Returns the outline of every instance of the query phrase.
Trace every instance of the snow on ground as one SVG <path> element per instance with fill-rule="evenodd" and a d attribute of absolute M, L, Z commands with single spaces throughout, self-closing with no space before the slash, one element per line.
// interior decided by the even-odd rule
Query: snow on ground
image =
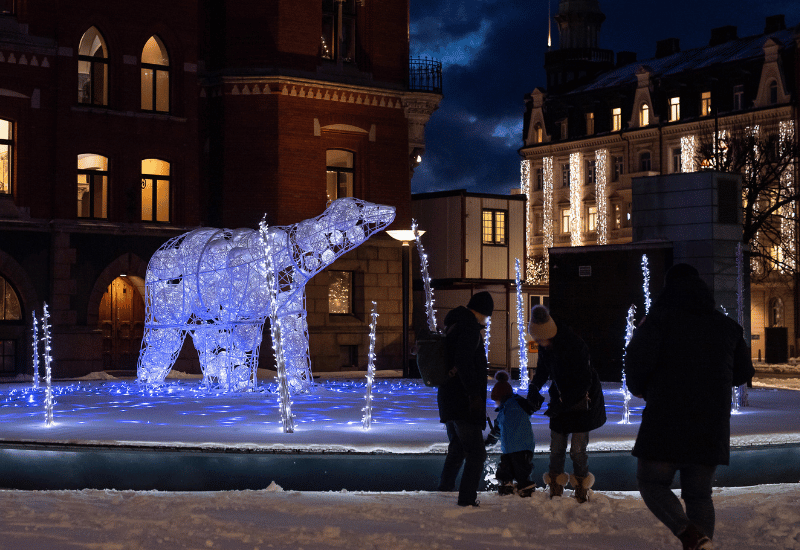
<path fill-rule="evenodd" d="M 563 498 L 551 500 L 541 490 L 528 499 L 482 492 L 479 508 L 459 508 L 454 493 L 418 492 L 287 492 L 274 484 L 264 490 L 215 492 L 53 491 L 0 491 L 0 550 L 100 550 L 191 549 L 259 550 L 270 549 L 315 550 L 338 549 L 533 549 L 680 549 L 677 540 L 650 514 L 636 492 L 595 492 L 588 503 L 578 504 L 567 489 Z M 153 421 L 148 430 L 157 432 L 163 418 L 183 419 L 177 428 L 160 427 L 162 443 L 175 440 L 177 433 L 187 434 L 187 425 L 203 435 L 202 427 L 221 426 L 251 444 L 281 445 L 287 436 L 265 426 L 278 426 L 273 395 L 250 396 L 250 404 L 232 411 L 229 398 L 191 395 L 180 406 L 169 403 L 169 395 L 140 396 L 133 392 L 100 396 L 100 402 L 57 395 L 55 431 L 42 428 L 38 403 L 9 397 L 11 386 L 0 386 L 0 413 L 9 420 L 0 423 L 0 439 L 9 439 L 21 425 L 28 439 L 74 437 L 80 440 L 108 440 Z M 714 489 L 718 528 L 714 540 L 716 549 L 800 549 L 800 483 Z M 411 412 L 395 403 L 400 381 L 382 380 L 386 394 L 376 393 L 373 432 L 360 430 L 360 410 L 355 401 L 345 408 L 336 404 L 334 397 L 363 395 L 363 387 L 344 381 L 331 382 L 307 399 L 295 398 L 298 420 L 313 418 L 326 426 L 325 432 L 375 438 L 382 447 L 441 449 L 445 438 L 441 428 L 428 432 Z M 777 443 L 798 439 L 796 395 L 799 380 L 786 378 L 758 379 L 750 393 L 751 406 L 732 420 L 740 444 Z M 613 401 L 608 423 L 594 439 L 606 446 L 629 446 L 638 426 L 617 424 L 619 401 Z M 238 445 L 233 439 L 215 435 L 214 445 Z M 252 426 L 241 418 L 242 410 L 255 409 Z M 97 427 L 96 418 L 110 418 L 108 433 Z M 299 422 L 297 436 L 312 430 L 313 423 Z M 102 413 L 86 425 L 88 412 L 98 410 Z M 403 422 L 384 431 L 380 425 L 391 421 Z M 391 432 L 401 435 L 399 443 L 390 445 Z M 534 417 L 536 434 L 547 428 Z M 416 435 L 422 443 L 401 436 L 406 431 Z M 356 441 L 348 445 L 369 447 L 368 441 Z M 547 438 L 537 434 L 540 451 Z M 762 425 L 768 416 L 773 432 Z M 422 413 L 433 414 L 430 404 Z M 322 437 L 323 446 L 334 443 Z"/>

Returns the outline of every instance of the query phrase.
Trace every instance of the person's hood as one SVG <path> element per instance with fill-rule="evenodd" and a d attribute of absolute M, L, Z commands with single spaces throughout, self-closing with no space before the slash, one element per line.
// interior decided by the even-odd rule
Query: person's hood
<path fill-rule="evenodd" d="M 457 323 L 467 321 L 467 322 L 471 321 L 477 324 L 479 324 L 476 317 L 469 309 L 464 306 L 460 306 L 450 311 L 445 317 L 444 322 L 444 326 L 450 326 Z"/>

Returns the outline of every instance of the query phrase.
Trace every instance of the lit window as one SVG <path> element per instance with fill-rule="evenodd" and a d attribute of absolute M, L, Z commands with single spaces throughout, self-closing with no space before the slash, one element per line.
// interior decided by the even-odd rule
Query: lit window
<path fill-rule="evenodd" d="M 541 123 L 537 123 L 534 127 L 534 139 L 535 143 L 542 143 L 543 141 L 543 129 Z"/>
<path fill-rule="evenodd" d="M 569 208 L 561 209 L 561 233 L 566 234 L 570 233 L 570 212 Z"/>
<path fill-rule="evenodd" d="M 733 110 L 742 110 L 744 107 L 744 85 L 736 85 L 733 89 Z"/>
<path fill-rule="evenodd" d="M 356 0 L 322 0 L 322 24 L 321 47 L 321 58 L 350 63 L 355 62 L 356 14 Z"/>
<path fill-rule="evenodd" d="M 640 106 L 639 121 L 640 126 L 648 126 L 650 123 L 650 119 L 649 106 L 645 103 Z"/>
<path fill-rule="evenodd" d="M 80 154 L 77 159 L 78 168 L 77 173 L 77 217 L 82 218 L 94 218 L 103 219 L 107 218 L 108 180 L 108 159 L 103 156 L 92 154 Z"/>
<path fill-rule="evenodd" d="M 143 49 L 141 59 L 141 109 L 146 111 L 169 112 L 170 108 L 170 79 L 169 56 L 161 40 L 154 35 L 146 43 Z"/>
<path fill-rule="evenodd" d="M 589 232 L 595 232 L 597 227 L 597 206 L 590 206 L 587 208 L 586 223 L 586 230 Z"/>
<path fill-rule="evenodd" d="M 141 221 L 170 222 L 170 163 L 156 159 L 144 159 L 141 163 L 142 175 L 141 188 Z"/>
<path fill-rule="evenodd" d="M 614 156 L 614 162 L 613 181 L 618 181 L 620 177 L 624 172 L 624 156 Z"/>
<path fill-rule="evenodd" d="M 673 97 L 669 99 L 670 113 L 670 121 L 676 121 L 680 119 L 680 97 Z"/>
<path fill-rule="evenodd" d="M 711 92 L 703 92 L 701 96 L 701 116 L 709 116 L 711 113 Z"/>
<path fill-rule="evenodd" d="M 622 122 L 621 108 L 614 108 L 612 111 L 612 131 L 617 131 L 621 130 Z"/>
<path fill-rule="evenodd" d="M 79 45 L 78 56 L 78 101 L 83 104 L 98 105 L 108 105 L 108 55 L 105 40 L 95 27 L 91 27 L 82 37 Z"/>
<path fill-rule="evenodd" d="M 19 297 L 11 285 L 4 277 L 0 276 L 0 321 L 10 321 L 22 319 L 20 303 Z"/>
<path fill-rule="evenodd" d="M 332 201 L 344 197 L 353 197 L 354 168 L 354 154 L 349 151 L 336 149 L 326 150 L 327 180 L 327 200 Z"/>
<path fill-rule="evenodd" d="M 772 80 L 769 85 L 769 100 L 771 105 L 774 105 L 778 103 L 778 85 L 776 80 Z"/>
<path fill-rule="evenodd" d="M 586 113 L 586 135 L 592 135 L 595 133 L 594 126 L 594 112 Z"/>
<path fill-rule="evenodd" d="M 328 289 L 328 300 L 329 314 L 338 315 L 349 315 L 353 313 L 353 273 L 348 271 L 328 271 L 329 282 Z"/>
<path fill-rule="evenodd" d="M 486 245 L 506 245 L 506 235 L 507 223 L 506 225 L 507 212 L 500 210 L 483 210 L 482 215 L 482 242 Z"/>
<path fill-rule="evenodd" d="M 651 170 L 651 153 L 647 151 L 641 153 L 639 158 L 640 162 L 640 171 L 644 172 Z"/>
<path fill-rule="evenodd" d="M 13 161 L 13 124 L 11 121 L 0 119 L 0 194 L 7 194 L 11 193 L 11 188 Z"/>

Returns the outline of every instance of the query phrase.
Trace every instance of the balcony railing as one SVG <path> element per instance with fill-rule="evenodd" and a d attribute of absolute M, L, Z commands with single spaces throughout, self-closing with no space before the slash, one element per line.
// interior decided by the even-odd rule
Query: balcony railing
<path fill-rule="evenodd" d="M 441 94 L 442 90 L 442 62 L 427 58 L 409 58 L 409 82 L 408 87 L 409 91 L 418 91 L 431 92 Z"/>

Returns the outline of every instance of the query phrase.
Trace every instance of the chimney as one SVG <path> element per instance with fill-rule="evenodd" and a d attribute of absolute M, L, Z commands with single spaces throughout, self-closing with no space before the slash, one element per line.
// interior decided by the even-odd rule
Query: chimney
<path fill-rule="evenodd" d="M 677 38 L 669 38 L 662 40 L 658 41 L 656 45 L 656 52 L 655 57 L 659 59 L 680 52 L 679 39 Z"/>
<path fill-rule="evenodd" d="M 784 14 L 779 14 L 766 17 L 765 24 L 764 34 L 771 34 L 778 31 L 786 29 Z"/>
<path fill-rule="evenodd" d="M 709 46 L 716 46 L 738 38 L 737 31 L 737 27 L 729 25 L 712 29 L 710 43 L 709 41 Z"/>
<path fill-rule="evenodd" d="M 619 67 L 630 64 L 636 62 L 637 55 L 636 52 L 626 51 L 621 51 L 616 54 L 616 66 Z"/>

